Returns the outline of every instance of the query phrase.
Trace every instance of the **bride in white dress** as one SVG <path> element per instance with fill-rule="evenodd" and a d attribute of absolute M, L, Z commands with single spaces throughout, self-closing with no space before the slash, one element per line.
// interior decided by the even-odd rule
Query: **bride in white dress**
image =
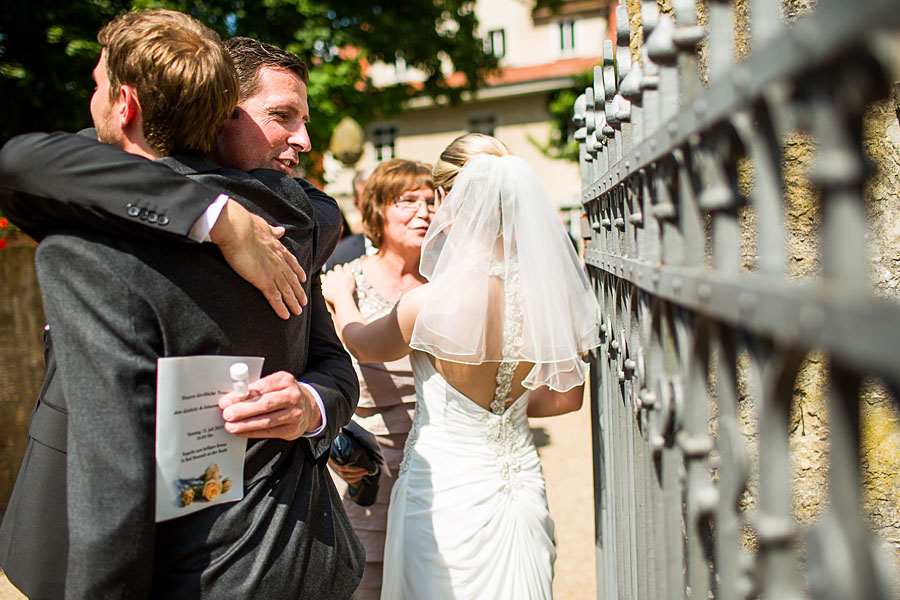
<path fill-rule="evenodd" d="M 470 133 L 454 141 L 442 155 L 434 174 L 441 202 L 425 237 L 420 270 L 430 282 L 405 294 L 390 315 L 366 325 L 353 300 L 353 277 L 339 269 L 326 276 L 322 289 L 334 312 L 337 329 L 349 351 L 362 361 L 392 360 L 410 353 L 417 391 L 416 414 L 389 506 L 382 599 L 507 598 L 516 600 L 550 598 L 555 548 L 540 463 L 528 425 L 528 417 L 559 415 L 580 408 L 587 368 L 580 357 L 598 342 L 598 308 L 576 255 L 541 184 L 529 166 L 492 137 Z"/>

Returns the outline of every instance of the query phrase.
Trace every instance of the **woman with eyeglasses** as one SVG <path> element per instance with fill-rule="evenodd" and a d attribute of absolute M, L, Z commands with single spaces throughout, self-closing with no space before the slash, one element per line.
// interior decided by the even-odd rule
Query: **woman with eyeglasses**
<path fill-rule="evenodd" d="M 527 418 L 561 414 L 580 408 L 587 369 L 582 354 L 599 344 L 599 310 L 576 253 L 558 225 L 556 211 L 532 169 L 492 137 L 471 133 L 452 142 L 433 169 L 440 202 L 423 243 L 420 270 L 429 282 L 405 294 L 387 317 L 367 321 L 352 302 L 353 279 L 336 272 L 323 282 L 324 296 L 334 307 L 337 329 L 349 351 L 361 360 L 387 360 L 410 356 L 417 393 L 416 412 L 392 494 L 384 553 L 383 599 L 430 600 L 447 598 L 538 599 L 551 597 L 555 548 L 543 477 Z"/>
<path fill-rule="evenodd" d="M 421 247 L 434 210 L 435 192 L 429 165 L 409 160 L 393 159 L 381 163 L 372 173 L 361 196 L 360 205 L 364 235 L 379 250 L 374 255 L 361 257 L 335 268 L 352 279 L 355 291 L 354 306 L 367 320 L 375 320 L 390 313 L 398 300 L 404 293 L 423 284 L 425 280 L 419 272 Z M 409 356 L 394 360 L 354 361 L 360 384 L 360 399 L 354 418 L 356 423 L 377 436 L 391 475 L 382 470 L 375 504 L 364 508 L 351 501 L 348 484 L 358 484 L 366 472 L 358 467 L 330 465 L 337 476 L 335 482 L 353 526 L 366 549 L 366 567 L 357 597 L 361 600 L 377 599 L 380 594 L 382 575 L 382 557 L 390 492 L 398 471 L 403 449 L 412 421 L 416 396 Z"/>

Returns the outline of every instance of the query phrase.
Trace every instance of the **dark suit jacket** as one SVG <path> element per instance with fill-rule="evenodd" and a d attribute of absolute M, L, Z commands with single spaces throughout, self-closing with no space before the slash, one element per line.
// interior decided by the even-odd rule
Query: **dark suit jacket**
<path fill-rule="evenodd" d="M 366 254 L 364 235 L 360 233 L 348 235 L 340 241 L 332 254 L 325 263 L 324 270 L 327 272 L 335 266 L 345 264 Z"/>
<path fill-rule="evenodd" d="M 256 598 L 349 598 L 363 569 L 363 554 L 324 467 L 330 440 L 356 407 L 357 383 L 350 361 L 337 339 L 323 302 L 317 276 L 306 283 L 310 303 L 301 315 L 284 322 L 274 314 L 261 294 L 231 271 L 214 245 L 187 246 L 182 238 L 220 190 L 270 221 L 287 226 L 284 242 L 310 274 L 318 269 L 333 245 L 328 227 L 338 212 L 323 216 L 324 227 L 298 182 L 265 169 L 249 175 L 222 169 L 197 157 L 166 158 L 154 163 L 75 136 L 38 134 L 15 139 L 0 154 L 0 209 L 38 238 L 52 229 L 48 206 L 75 222 L 135 234 L 118 240 L 102 234 L 71 231 L 48 234 L 39 248 L 36 260 L 52 342 L 47 345 L 48 375 L 33 417 L 28 448 L 0 534 L 0 562 L 14 584 L 33 597 L 61 598 L 64 572 L 66 598 Z M 156 358 L 196 354 L 265 355 L 264 374 L 286 369 L 317 388 L 326 406 L 328 430 L 320 439 L 250 441 L 245 468 L 245 498 L 164 523 L 154 524 L 154 447 Z M 135 240 L 152 227 L 168 232 L 172 241 Z M 47 546 L 68 538 L 68 553 Z M 190 175 L 215 189 L 194 183 L 174 172 Z M 27 174 L 29 165 L 43 174 Z"/>

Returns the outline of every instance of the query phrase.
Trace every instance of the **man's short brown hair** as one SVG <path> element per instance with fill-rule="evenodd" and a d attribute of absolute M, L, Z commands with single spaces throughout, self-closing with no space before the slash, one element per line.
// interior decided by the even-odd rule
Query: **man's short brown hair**
<path fill-rule="evenodd" d="M 266 67 L 281 69 L 293 73 L 305 84 L 309 83 L 308 69 L 305 63 L 298 57 L 274 45 L 251 38 L 241 37 L 229 38 L 225 43 L 225 47 L 234 62 L 240 83 L 240 103 L 255 95 L 259 89 L 259 72 L 261 68 Z"/>
<path fill-rule="evenodd" d="M 110 102 L 116 101 L 120 86 L 127 84 L 134 87 L 142 112 L 143 133 L 150 147 L 162 157 L 180 152 L 210 153 L 219 133 L 238 101 L 238 83 L 235 69 L 217 34 L 188 15 L 165 9 L 156 9 L 148 11 L 125 13 L 100 29 L 97 39 L 105 49 L 106 66 L 110 82 Z"/>
<path fill-rule="evenodd" d="M 362 216 L 363 232 L 376 248 L 382 245 L 387 206 L 406 191 L 416 190 L 424 186 L 434 190 L 435 186 L 432 177 L 430 165 L 416 161 L 396 158 L 380 163 L 369 177 L 360 202 L 360 211 Z"/>

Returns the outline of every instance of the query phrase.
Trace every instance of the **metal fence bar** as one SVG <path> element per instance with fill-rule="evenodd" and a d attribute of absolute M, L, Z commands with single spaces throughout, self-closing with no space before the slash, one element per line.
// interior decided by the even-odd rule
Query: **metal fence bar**
<path fill-rule="evenodd" d="M 900 353 L 894 350 L 900 325 L 900 304 L 872 298 L 866 274 L 862 119 L 866 102 L 887 95 L 890 70 L 878 43 L 881 33 L 900 30 L 897 0 L 821 0 L 814 11 L 789 26 L 782 24 L 780 0 L 749 0 L 751 53 L 736 62 L 733 2 L 726 0 L 672 0 L 672 12 L 661 13 L 656 0 L 644 0 L 639 7 L 644 40 L 632 60 L 630 19 L 624 2 L 616 8 L 616 39 L 607 41 L 592 84 L 576 102 L 583 205 L 590 238 L 584 253 L 589 275 L 600 301 L 602 345 L 592 361 L 599 597 L 606 598 L 889 598 L 893 589 L 861 512 L 859 381 L 870 376 L 881 378 L 900 398 Z M 816 351 L 827 361 L 829 376 L 829 505 L 818 523 L 801 526 L 793 514 L 790 427 L 794 388 L 803 360 Z M 815 165 L 808 176 L 821 194 L 823 225 L 819 234 L 823 272 L 800 281 L 788 278 L 782 155 L 782 143 L 796 130 L 814 138 Z M 752 190 L 745 196 L 739 179 L 752 172 Z M 756 245 L 751 258 L 742 246 L 749 236 Z M 705 63 L 696 50 L 705 38 Z"/>
<path fill-rule="evenodd" d="M 716 326 L 712 335 L 712 353 L 715 362 L 717 406 L 717 452 L 720 464 L 728 466 L 717 470 L 719 498 L 714 510 L 715 533 L 714 558 L 718 573 L 716 597 L 725 600 L 735 600 L 748 596 L 752 586 L 740 569 L 746 555 L 741 553 L 741 534 L 742 522 L 734 507 L 739 506 L 740 498 L 747 485 L 746 453 L 738 422 L 737 353 L 735 342 L 728 330 Z"/>

